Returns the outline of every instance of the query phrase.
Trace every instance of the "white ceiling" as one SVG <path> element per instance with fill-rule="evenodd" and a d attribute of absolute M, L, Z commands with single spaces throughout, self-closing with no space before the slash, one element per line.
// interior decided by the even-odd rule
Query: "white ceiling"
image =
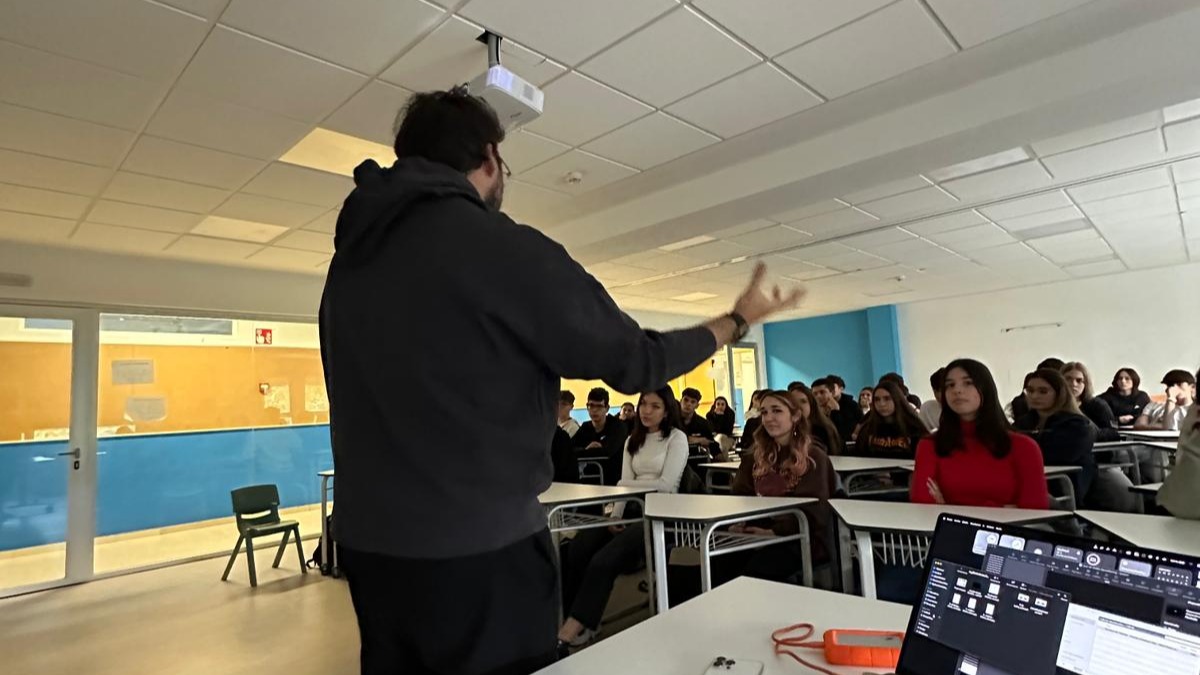
<path fill-rule="evenodd" d="M 755 257 L 767 260 L 774 275 L 808 283 L 815 292 L 798 316 L 1200 260 L 1200 102 L 1200 78 L 1185 68 L 1200 55 L 1190 35 L 1200 28 L 1199 0 L 980 0 L 340 0 L 43 0 L 0 4 L 0 238 L 321 274 L 330 258 L 338 205 L 353 186 L 349 177 L 279 161 L 316 127 L 388 146 L 396 113 L 411 91 L 448 87 L 485 69 L 485 48 L 475 40 L 484 27 L 505 35 L 503 62 L 546 90 L 546 114 L 509 138 L 500 149 L 516 175 L 506 190 L 506 210 L 565 243 L 626 307 L 703 315 L 727 308 Z"/>

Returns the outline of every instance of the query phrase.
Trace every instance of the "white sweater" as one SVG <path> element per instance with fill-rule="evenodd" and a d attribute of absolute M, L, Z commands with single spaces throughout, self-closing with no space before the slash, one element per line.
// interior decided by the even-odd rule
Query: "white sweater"
<path fill-rule="evenodd" d="M 628 441 L 623 457 L 622 477 L 616 485 L 626 487 L 651 488 L 660 493 L 674 493 L 678 491 L 683 472 L 686 466 L 689 453 L 686 436 L 682 430 L 673 429 L 666 440 L 657 432 L 649 434 L 642 446 L 636 454 L 630 455 Z M 612 516 L 618 518 L 622 516 L 625 503 L 616 503 Z"/>

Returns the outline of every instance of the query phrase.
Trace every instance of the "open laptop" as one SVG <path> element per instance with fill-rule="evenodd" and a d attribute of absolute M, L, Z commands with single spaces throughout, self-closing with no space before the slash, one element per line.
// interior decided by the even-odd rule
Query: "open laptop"
<path fill-rule="evenodd" d="M 940 517 L 928 556 L 924 587 L 913 610 L 896 675 L 1200 675 L 1200 558 L 1118 545 L 945 514 Z"/>

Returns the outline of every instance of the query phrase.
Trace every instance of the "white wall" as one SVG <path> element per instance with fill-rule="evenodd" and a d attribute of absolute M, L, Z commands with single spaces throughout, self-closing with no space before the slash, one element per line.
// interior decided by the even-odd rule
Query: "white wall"
<path fill-rule="evenodd" d="M 1119 367 L 1132 365 L 1143 376 L 1143 390 L 1159 394 L 1161 376 L 1174 367 L 1194 372 L 1200 364 L 1200 263 L 1180 266 L 1066 281 L 1032 287 L 899 305 L 898 316 L 905 379 L 922 398 L 930 397 L 928 375 L 957 356 L 974 357 L 988 364 L 994 373 L 1001 395 L 1009 399 L 1020 392 L 1024 376 L 1048 355 L 1083 362 L 1090 370 L 1101 392 Z M 1004 331 L 1008 328 L 1061 322 L 1061 326 Z"/>

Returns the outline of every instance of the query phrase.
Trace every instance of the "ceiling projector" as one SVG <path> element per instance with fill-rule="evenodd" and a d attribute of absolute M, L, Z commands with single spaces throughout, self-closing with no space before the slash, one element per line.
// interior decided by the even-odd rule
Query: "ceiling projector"
<path fill-rule="evenodd" d="M 541 89 L 530 83 L 500 64 L 499 51 L 500 37 L 491 33 L 484 33 L 479 39 L 488 45 L 489 63 L 488 70 L 468 83 L 467 88 L 470 94 L 482 98 L 494 109 L 504 129 L 508 130 L 525 124 L 539 117 L 543 110 L 544 94 Z"/>

